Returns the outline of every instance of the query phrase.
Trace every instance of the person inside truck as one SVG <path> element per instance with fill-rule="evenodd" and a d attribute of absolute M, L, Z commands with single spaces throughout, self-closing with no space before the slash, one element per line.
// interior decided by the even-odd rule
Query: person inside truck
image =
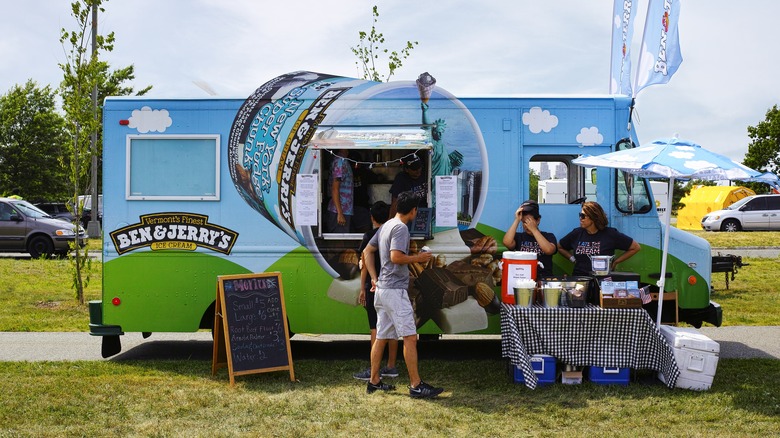
<path fill-rule="evenodd" d="M 540 231 L 539 227 L 541 220 L 538 203 L 532 200 L 526 200 L 519 207 L 515 213 L 514 221 L 503 237 L 503 243 L 507 249 L 536 253 L 541 264 L 538 268 L 538 276 L 552 276 L 552 257 L 557 251 L 557 240 L 553 233 Z M 518 228 L 522 222 L 522 228 L 519 233 Z"/>
<path fill-rule="evenodd" d="M 428 182 L 424 173 L 422 160 L 419 157 L 415 156 L 409 160 L 404 162 L 403 171 L 397 174 L 389 191 L 392 195 L 392 199 L 389 218 L 394 217 L 397 211 L 397 200 L 399 194 L 406 191 L 410 191 L 414 193 L 420 201 L 419 208 L 427 207 Z"/>
<path fill-rule="evenodd" d="M 328 185 L 330 188 L 330 200 L 327 207 L 326 224 L 326 230 L 330 233 L 349 233 L 353 211 L 353 175 L 350 163 L 347 157 L 348 150 L 341 149 L 335 152 L 331 165 Z"/>
<path fill-rule="evenodd" d="M 574 264 L 573 275 L 578 276 L 590 276 L 592 271 L 590 255 L 603 255 L 610 256 L 614 255 L 616 249 L 623 250 L 623 254 L 612 259 L 609 271 L 616 271 L 616 266 L 634 256 L 640 249 L 640 245 L 632 238 L 620 232 L 616 229 L 608 226 L 608 220 L 602 207 L 597 202 L 584 202 L 579 214 L 580 222 L 580 227 L 574 229 L 558 242 L 558 251 L 563 257 L 567 258 Z"/>
<path fill-rule="evenodd" d="M 378 177 L 363 160 L 363 157 L 358 150 L 350 150 L 349 156 L 353 169 L 353 205 L 352 232 L 359 233 L 364 233 L 369 232 L 372 228 L 372 224 L 370 210 L 371 206 L 369 192 L 370 185 L 378 182 Z"/>

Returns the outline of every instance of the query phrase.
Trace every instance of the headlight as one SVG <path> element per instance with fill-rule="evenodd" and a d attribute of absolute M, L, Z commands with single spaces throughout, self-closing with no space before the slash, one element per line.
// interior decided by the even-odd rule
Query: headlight
<path fill-rule="evenodd" d="M 70 237 L 75 236 L 75 232 L 73 230 L 67 229 L 60 229 L 56 230 L 56 235 L 59 236 L 63 236 Z"/>

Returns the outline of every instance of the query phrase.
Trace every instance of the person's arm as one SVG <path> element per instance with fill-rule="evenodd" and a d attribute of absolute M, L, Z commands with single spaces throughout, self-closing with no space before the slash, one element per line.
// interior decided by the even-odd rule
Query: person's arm
<path fill-rule="evenodd" d="M 361 251 L 359 263 L 360 269 L 360 291 L 358 299 L 359 304 L 365 306 L 366 302 L 365 287 L 366 281 L 369 276 L 365 261 L 365 255 Z"/>
<path fill-rule="evenodd" d="M 560 255 L 574 263 L 574 258 L 573 254 L 566 249 L 559 243 L 557 248 Z"/>
<path fill-rule="evenodd" d="M 397 197 L 396 195 L 392 195 L 392 199 L 390 207 L 390 211 L 388 219 L 392 218 L 396 215 L 397 211 Z"/>
<path fill-rule="evenodd" d="M 407 265 L 415 262 L 425 264 L 432 258 L 432 252 L 420 252 L 414 255 L 406 255 L 403 251 L 399 250 L 391 250 L 390 255 L 390 259 L 392 263 L 402 265 Z"/>
<path fill-rule="evenodd" d="M 569 245 L 571 233 L 569 233 L 560 240 L 557 245 L 558 252 L 559 254 L 573 263 L 575 263 L 576 260 L 572 252 L 571 253 L 572 249 L 566 247 Z"/>
<path fill-rule="evenodd" d="M 628 250 L 627 250 L 622 254 L 614 259 L 611 264 L 611 270 L 616 270 L 616 266 L 621 263 L 627 260 L 637 253 L 642 247 L 634 240 L 632 240 L 631 244 Z"/>
<path fill-rule="evenodd" d="M 336 209 L 337 215 L 337 221 L 340 226 L 346 224 L 346 219 L 343 213 L 342 208 L 340 197 L 340 188 L 341 182 L 339 178 L 334 178 L 331 188 L 331 198 L 333 199 L 334 205 Z"/>
<path fill-rule="evenodd" d="M 538 224 L 534 218 L 530 216 L 526 216 L 525 221 L 526 227 L 530 233 L 535 239 L 540 248 L 545 255 L 551 255 L 555 254 L 556 250 L 556 245 L 548 241 L 546 238 L 538 228 Z"/>
<path fill-rule="evenodd" d="M 371 284 L 372 286 L 370 290 L 374 291 L 376 287 L 376 283 L 378 279 L 378 274 L 375 268 L 375 260 L 377 247 L 370 244 L 368 244 L 364 250 L 362 254 L 364 259 L 364 267 L 367 271 L 371 279 Z M 363 288 L 362 283 L 361 284 L 361 288 Z"/>
<path fill-rule="evenodd" d="M 516 246 L 516 242 L 515 239 L 518 227 L 520 223 L 522 213 L 519 207 L 515 214 L 514 220 L 512 224 L 506 232 L 503 238 L 502 242 L 505 247 L 510 250 L 514 250 Z"/>

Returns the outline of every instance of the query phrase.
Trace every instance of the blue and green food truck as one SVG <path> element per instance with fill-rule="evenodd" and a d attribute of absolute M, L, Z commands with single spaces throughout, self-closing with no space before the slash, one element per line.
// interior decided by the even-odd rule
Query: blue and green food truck
<path fill-rule="evenodd" d="M 572 164 L 574 158 L 634 147 L 638 141 L 630 125 L 631 98 L 623 96 L 478 97 L 456 98 L 424 73 L 418 80 L 381 83 L 300 70 L 273 78 L 247 98 L 156 99 L 141 97 L 107 97 L 104 106 L 103 164 L 104 226 L 102 300 L 91 302 L 90 334 L 102 336 L 104 357 L 120 352 L 119 336 L 128 332 L 190 332 L 213 327 L 217 276 L 230 274 L 281 272 L 289 328 L 292 333 L 368 334 L 365 312 L 358 303 L 360 280 L 357 251 L 366 225 L 367 207 L 380 200 L 391 203 L 390 186 L 407 161 L 422 160 L 426 183 L 421 193 L 424 207 L 413 227 L 411 252 L 426 245 L 436 254 L 430 265 L 410 267 L 410 293 L 420 334 L 463 333 L 500 334 L 500 318 L 496 303 L 501 291 L 502 239 L 521 201 L 537 198 L 540 179 L 562 181 L 562 194 L 548 200 L 540 199 L 541 229 L 561 237 L 579 225 L 578 215 L 583 198 L 601 203 L 612 226 L 636 239 L 643 249 L 620 268 L 638 274 L 642 283 L 655 285 L 660 271 L 663 231 L 648 182 L 612 169 L 588 169 Z M 678 292 L 679 319 L 699 327 L 704 322 L 720 326 L 721 308 L 710 300 L 711 254 L 708 242 L 672 227 L 666 290 Z M 344 158 L 352 165 L 354 180 L 354 213 L 350 233 L 328 233 L 323 224 L 329 196 L 328 177 L 332 160 Z M 571 273 L 572 263 L 556 254 L 552 262 L 555 275 Z"/>

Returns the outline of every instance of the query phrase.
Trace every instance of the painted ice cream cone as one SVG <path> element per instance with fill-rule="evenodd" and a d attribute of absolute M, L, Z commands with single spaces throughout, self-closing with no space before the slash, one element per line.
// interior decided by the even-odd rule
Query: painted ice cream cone
<path fill-rule="evenodd" d="M 425 72 L 419 76 L 416 82 L 420 95 L 422 102 L 427 104 L 429 100 L 436 83 L 436 79 L 427 72 Z"/>

